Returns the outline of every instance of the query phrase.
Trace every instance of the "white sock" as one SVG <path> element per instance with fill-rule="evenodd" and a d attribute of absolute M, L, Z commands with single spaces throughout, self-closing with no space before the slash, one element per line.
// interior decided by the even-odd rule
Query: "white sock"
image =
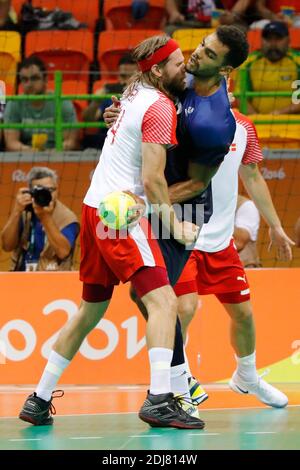
<path fill-rule="evenodd" d="M 50 400 L 52 393 L 56 386 L 65 368 L 69 365 L 70 361 L 66 359 L 54 351 L 51 351 L 48 361 L 36 390 L 36 395 L 46 401 Z"/>
<path fill-rule="evenodd" d="M 178 394 L 190 397 L 190 394 L 188 382 L 188 378 L 185 367 L 185 363 L 181 364 L 173 367 L 171 367 L 171 390 L 174 395 Z"/>
<path fill-rule="evenodd" d="M 184 347 L 184 352 L 185 364 L 185 368 L 187 375 L 188 378 L 193 377 L 193 376 L 190 369 L 189 363 L 186 352 L 185 348 Z"/>
<path fill-rule="evenodd" d="M 255 350 L 252 354 L 244 357 L 241 357 L 235 356 L 237 363 L 237 372 L 239 376 L 243 381 L 248 382 L 256 382 L 258 378 L 258 376 L 256 368 L 256 353 Z"/>
<path fill-rule="evenodd" d="M 155 395 L 167 393 L 170 393 L 171 389 L 171 363 L 173 355 L 173 350 L 164 348 L 151 348 L 149 351 L 149 356 L 151 372 L 150 393 Z"/>

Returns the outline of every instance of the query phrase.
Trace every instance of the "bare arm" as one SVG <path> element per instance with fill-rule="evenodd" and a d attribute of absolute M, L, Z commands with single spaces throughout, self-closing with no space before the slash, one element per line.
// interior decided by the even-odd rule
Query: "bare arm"
<path fill-rule="evenodd" d="M 17 194 L 15 204 L 10 216 L 1 233 L 1 238 L 2 246 L 4 251 L 8 252 L 12 251 L 17 248 L 20 240 L 19 237 L 19 227 L 21 215 L 24 210 L 25 210 L 26 206 L 32 202 L 32 196 L 28 193 L 24 193 L 22 192 L 29 189 L 24 187 L 20 188 Z"/>
<path fill-rule="evenodd" d="M 240 15 L 244 14 L 248 7 L 251 5 L 252 1 L 253 0 L 238 0 L 231 10 L 232 12 L 237 14 Z"/>
<path fill-rule="evenodd" d="M 166 150 L 164 145 L 149 143 L 142 143 L 142 156 L 143 160 L 142 169 L 142 176 L 145 193 L 154 210 L 161 218 L 170 229 L 171 232 L 177 240 L 182 242 L 184 244 L 190 244 L 194 242 L 197 236 L 198 232 L 195 225 L 187 222 L 181 223 L 178 220 L 170 201 L 167 183 L 164 174 L 166 159 Z M 188 231 L 182 232 L 184 224 Z"/>
<path fill-rule="evenodd" d="M 34 149 L 30 146 L 22 144 L 21 139 L 20 141 L 21 132 L 18 130 L 7 130 L 7 128 L 4 132 L 5 144 L 6 150 L 9 151 L 19 152 L 20 151 L 25 152 L 34 151 Z"/>
<path fill-rule="evenodd" d="M 184 15 L 181 14 L 178 7 L 176 0 L 166 0 L 165 8 L 169 16 L 169 23 L 180 23 L 184 21 Z"/>
<path fill-rule="evenodd" d="M 278 15 L 277 15 L 270 10 L 266 7 L 266 0 L 256 0 L 256 2 L 255 6 L 258 12 L 261 16 L 262 18 L 274 20 L 279 19 Z"/>
<path fill-rule="evenodd" d="M 93 100 L 89 105 L 83 112 L 83 120 L 87 122 L 94 122 L 98 121 L 101 117 L 101 113 L 99 107 L 99 102 L 95 100 Z"/>
<path fill-rule="evenodd" d="M 63 150 L 67 151 L 70 150 L 77 150 L 80 148 L 79 141 L 79 135 L 77 130 L 75 129 L 71 130 L 66 130 L 64 133 Z"/>
<path fill-rule="evenodd" d="M 99 120 L 102 116 L 101 111 L 99 108 L 101 101 L 101 99 L 97 100 L 92 100 L 88 106 L 83 112 L 83 120 L 87 122 L 94 122 Z M 105 89 L 100 89 L 102 90 L 97 90 L 95 94 L 102 95 L 106 94 L 105 93 Z"/>
<path fill-rule="evenodd" d="M 271 241 L 271 245 L 275 243 L 278 259 L 285 261 L 290 261 L 292 258 L 292 252 L 291 248 L 295 243 L 288 237 L 283 229 L 277 213 L 272 201 L 268 186 L 260 172 L 257 164 L 250 164 L 248 165 L 241 165 L 240 170 L 240 175 L 244 185 L 249 195 L 256 205 L 260 213 L 268 225 L 270 230 L 269 231 Z"/>
<path fill-rule="evenodd" d="M 296 246 L 299 247 L 300 247 L 300 217 L 297 222 L 295 227 L 296 241 Z"/>
<path fill-rule="evenodd" d="M 212 178 L 216 173 L 219 167 L 220 166 L 210 167 L 193 163 L 190 163 L 189 166 L 189 170 L 188 170 L 190 179 L 186 181 L 177 183 L 169 187 L 170 201 L 171 199 L 172 204 L 186 201 L 202 193 L 206 189 L 210 182 Z"/>
<path fill-rule="evenodd" d="M 247 244 L 251 239 L 250 237 L 250 233 L 246 229 L 238 227 L 235 227 L 234 229 L 234 233 L 233 235 L 235 244 L 238 252 L 242 250 Z"/>

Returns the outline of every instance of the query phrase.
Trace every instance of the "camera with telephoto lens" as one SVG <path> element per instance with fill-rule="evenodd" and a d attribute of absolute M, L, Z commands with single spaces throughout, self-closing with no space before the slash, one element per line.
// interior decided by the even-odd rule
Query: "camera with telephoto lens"
<path fill-rule="evenodd" d="M 52 201 L 52 197 L 51 190 L 45 187 L 41 186 L 34 186 L 32 189 L 24 191 L 25 192 L 30 194 L 34 200 L 35 204 L 41 207 L 45 207 L 49 206 L 50 202 Z"/>

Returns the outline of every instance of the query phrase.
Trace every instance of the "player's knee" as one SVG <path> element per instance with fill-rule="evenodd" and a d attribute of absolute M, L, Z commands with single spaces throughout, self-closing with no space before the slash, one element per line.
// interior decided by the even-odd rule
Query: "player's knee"
<path fill-rule="evenodd" d="M 178 298 L 178 313 L 180 320 L 183 325 L 188 325 L 191 321 L 192 320 L 197 308 L 198 302 L 198 296 L 193 294 L 188 294 L 182 296 Z"/>
<path fill-rule="evenodd" d="M 245 305 L 241 304 L 240 303 L 239 308 L 235 309 L 233 320 L 239 323 L 249 323 L 253 322 L 253 316 L 252 309 Z"/>
<path fill-rule="evenodd" d="M 170 321 L 174 321 L 175 322 L 177 316 L 178 310 L 178 300 L 175 294 L 171 288 L 167 291 L 162 293 L 154 299 L 153 298 L 152 307 L 152 311 L 154 310 L 157 312 L 159 312 L 164 315 L 168 315 L 170 317 Z"/>

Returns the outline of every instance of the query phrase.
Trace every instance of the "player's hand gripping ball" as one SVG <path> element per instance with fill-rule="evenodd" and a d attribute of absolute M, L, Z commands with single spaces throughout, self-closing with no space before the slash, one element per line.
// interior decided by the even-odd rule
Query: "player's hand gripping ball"
<path fill-rule="evenodd" d="M 100 219 L 104 225 L 112 229 L 121 230 L 135 225 L 139 221 L 145 210 L 144 201 L 143 201 L 132 193 L 120 191 L 116 191 L 109 194 L 101 201 L 98 212 Z"/>

